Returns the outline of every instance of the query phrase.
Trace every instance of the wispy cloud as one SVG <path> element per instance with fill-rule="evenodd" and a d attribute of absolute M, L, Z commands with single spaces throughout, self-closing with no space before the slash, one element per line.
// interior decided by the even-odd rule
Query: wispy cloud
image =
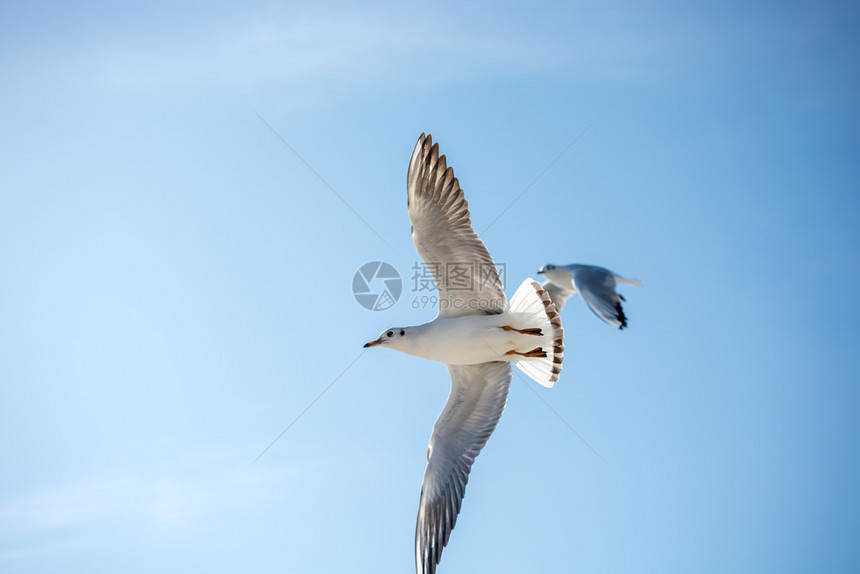
<path fill-rule="evenodd" d="M 101 548 L 125 549 L 160 548 L 183 541 L 217 538 L 222 530 L 232 524 L 249 523 L 258 524 L 275 516 L 295 516 L 300 523 L 307 499 L 323 495 L 335 479 L 348 471 L 380 463 L 362 451 L 351 452 L 335 451 L 324 452 L 293 450 L 290 457 L 273 456 L 263 464 L 248 467 L 248 462 L 259 449 L 259 443 L 247 446 L 209 447 L 197 444 L 187 447 L 196 454 L 192 462 L 181 460 L 172 465 L 164 463 L 136 471 L 101 469 L 90 478 L 74 481 L 60 481 L 37 488 L 0 493 L 0 571 L 6 564 L 52 557 L 60 559 L 76 553 L 86 554 Z"/>
<path fill-rule="evenodd" d="M 138 537 L 190 531 L 202 527 L 208 520 L 237 512 L 251 512 L 285 494 L 292 473 L 287 471 L 257 468 L 203 473 L 199 475 L 166 475 L 147 477 L 123 475 L 94 479 L 19 493 L 0 501 L 0 558 L 24 558 L 52 554 L 85 546 L 102 544 L 129 534 Z"/>
<path fill-rule="evenodd" d="M 468 74 L 476 78 L 550 68 L 567 59 L 566 52 L 555 39 L 516 34 L 492 25 L 470 31 L 441 17 L 412 19 L 381 11 L 375 13 L 363 12 L 351 15 L 307 14 L 271 20 L 247 22 L 222 33 L 165 46 L 148 44 L 115 46 L 101 56 L 101 71 L 108 82 L 125 88 L 155 88 L 195 82 L 254 84 L 314 81 L 333 84 L 370 86 L 379 84 L 432 85 Z"/>
<path fill-rule="evenodd" d="M 11 79 L 29 88 L 39 84 L 53 93 L 82 92 L 88 96 L 154 92 L 169 93 L 184 89 L 245 94 L 253 92 L 288 94 L 295 105 L 390 90 L 420 90 L 476 83 L 486 79 L 550 77 L 563 80 L 623 84 L 647 82 L 665 78 L 688 61 L 690 52 L 709 40 L 701 38 L 680 22 L 656 35 L 649 30 L 647 10 L 604 11 L 574 6 L 537 5 L 522 8 L 514 17 L 496 17 L 494 5 L 393 6 L 389 5 L 305 8 L 271 6 L 215 12 L 185 28 L 179 22 L 195 18 L 195 13 L 134 25 L 119 15 L 106 16 L 99 26 L 73 30 L 86 42 L 51 43 L 47 37 L 47 52 L 16 48 L 21 55 Z M 611 19 L 613 28 L 595 25 Z"/>

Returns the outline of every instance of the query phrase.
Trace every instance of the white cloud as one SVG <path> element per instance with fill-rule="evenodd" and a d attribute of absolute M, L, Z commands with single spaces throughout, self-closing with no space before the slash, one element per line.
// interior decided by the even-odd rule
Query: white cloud
<path fill-rule="evenodd" d="M 683 21 L 670 22 L 657 29 L 645 10 L 618 11 L 580 7 L 537 6 L 499 12 L 492 6 L 347 6 L 298 12 L 294 7 L 255 7 L 220 13 L 198 21 L 184 13 L 187 27 L 168 14 L 150 26 L 132 26 L 122 19 L 107 21 L 102 28 L 84 30 L 88 41 L 66 46 L 48 59 L 24 57 L 14 80 L 31 89 L 38 85 L 49 94 L 82 91 L 86 97 L 148 92 L 174 95 L 177 90 L 203 90 L 207 97 L 217 94 L 271 94 L 293 107 L 315 106 L 324 101 L 392 90 L 424 90 L 479 83 L 487 79 L 551 77 L 558 80 L 621 84 L 636 84 L 665 79 L 690 62 L 688 56 L 709 40 L 693 33 Z M 105 28 L 128 32 L 107 34 Z"/>
<path fill-rule="evenodd" d="M 295 453 L 289 458 L 273 456 L 247 467 L 260 445 L 249 447 L 220 447 L 209 449 L 202 445 L 189 446 L 187 451 L 197 453 L 192 461 L 184 460 L 170 466 L 161 465 L 139 472 L 101 470 L 98 476 L 74 482 L 59 482 L 39 488 L 5 494 L 0 500 L 0 570 L 6 561 L 33 560 L 54 556 L 63 557 L 102 548 L 132 548 L 139 552 L 146 548 L 161 548 L 182 541 L 218 538 L 220 532 L 234 524 L 262 524 L 276 516 L 286 516 L 301 528 L 306 502 L 325 495 L 344 474 L 370 464 L 364 452 L 314 452 Z"/>
<path fill-rule="evenodd" d="M 205 526 L 213 518 L 236 512 L 251 512 L 284 496 L 288 491 L 291 473 L 287 471 L 253 468 L 183 476 L 169 475 L 146 477 L 123 475 L 55 486 L 16 494 L 0 501 L 0 554 L 5 558 L 21 558 L 60 552 L 83 546 L 100 545 L 120 537 L 143 537 L 191 531 Z"/>
<path fill-rule="evenodd" d="M 548 38 L 511 35 L 511 31 L 489 26 L 467 32 L 453 22 L 442 20 L 412 20 L 383 12 L 363 13 L 354 15 L 307 14 L 278 21 L 253 22 L 240 25 L 238 32 L 230 31 L 204 38 L 188 39 L 184 44 L 169 46 L 113 46 L 102 55 L 102 72 L 109 84 L 129 88 L 156 88 L 193 82 L 240 83 L 302 82 L 309 80 L 352 85 L 435 83 L 468 74 L 477 78 L 551 67 L 564 59 L 565 52 L 557 42 Z"/>

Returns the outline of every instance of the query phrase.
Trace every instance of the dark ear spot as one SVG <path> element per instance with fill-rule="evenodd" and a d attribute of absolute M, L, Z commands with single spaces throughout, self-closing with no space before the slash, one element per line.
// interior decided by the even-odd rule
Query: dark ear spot
<path fill-rule="evenodd" d="M 394 336 L 393 335 L 393 330 L 392 332 L 391 330 L 387 332 L 387 336 L 390 337 Z"/>
<path fill-rule="evenodd" d="M 404 336 L 405 334 L 405 330 L 401 329 L 400 334 L 400 336 Z"/>

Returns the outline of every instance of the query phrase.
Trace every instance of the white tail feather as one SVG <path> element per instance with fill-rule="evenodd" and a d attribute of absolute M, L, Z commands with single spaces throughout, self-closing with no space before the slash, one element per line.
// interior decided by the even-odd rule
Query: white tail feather
<path fill-rule="evenodd" d="M 525 280 L 511 298 L 509 312 L 520 315 L 522 324 L 527 328 L 540 328 L 542 335 L 534 340 L 536 346 L 524 351 L 530 351 L 538 347 L 542 353 L 541 356 L 525 356 L 516 361 L 516 365 L 531 378 L 543 386 L 550 387 L 557 381 L 561 370 L 563 358 L 563 330 L 560 318 L 548 294 L 542 289 L 540 284 L 530 278 Z"/>

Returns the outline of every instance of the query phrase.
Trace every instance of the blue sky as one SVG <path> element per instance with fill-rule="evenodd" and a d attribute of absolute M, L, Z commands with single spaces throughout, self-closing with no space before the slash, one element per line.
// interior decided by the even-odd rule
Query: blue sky
<path fill-rule="evenodd" d="M 162 3 L 123 7 L 105 3 L 0 3 L 0 439 L 0 569 L 4 572 L 411 572 L 412 541 L 427 440 L 450 387 L 444 366 L 361 345 L 387 327 L 429 321 L 436 312 L 414 308 L 409 273 L 416 260 L 404 199 L 407 162 L 418 134 L 431 131 L 467 193 L 475 226 L 508 276 L 508 294 L 543 263 L 594 263 L 646 281 L 643 288 L 624 287 L 630 328 L 620 333 L 601 323 L 576 299 L 563 312 L 567 347 L 563 378 L 549 391 L 515 376 L 506 413 L 473 469 L 459 520 L 439 572 L 853 572 L 860 568 L 860 447 L 857 269 L 860 252 L 860 108 L 860 10 L 846 3 L 639 3 L 375 5 L 262 3 Z M 388 261 L 407 279 L 399 303 L 387 311 L 367 312 L 351 296 L 354 271 L 373 259 Z M 311 408 L 253 465 L 254 458 L 325 390 Z"/>

